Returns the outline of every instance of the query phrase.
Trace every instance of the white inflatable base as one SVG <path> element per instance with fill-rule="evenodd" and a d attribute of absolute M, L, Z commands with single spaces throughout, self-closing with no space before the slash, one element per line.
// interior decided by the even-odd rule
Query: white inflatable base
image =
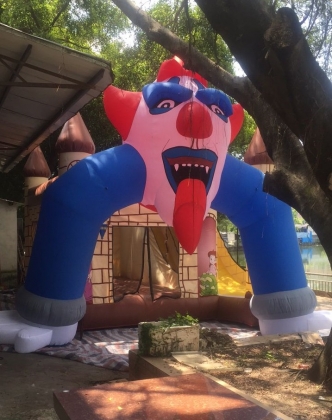
<path fill-rule="evenodd" d="M 332 311 L 316 311 L 311 314 L 303 316 L 291 318 L 274 320 L 259 320 L 259 324 L 260 330 L 262 335 L 287 334 L 309 331 L 314 332 L 321 330 L 327 329 L 331 329 L 332 325 Z"/>
<path fill-rule="evenodd" d="M 77 328 L 77 323 L 68 326 L 56 327 L 51 327 L 34 324 L 29 323 L 20 316 L 16 310 L 11 310 L 9 311 L 0 311 L 0 344 L 13 344 L 16 351 L 20 353 L 28 353 L 33 352 L 48 345 L 61 345 L 70 342 L 75 336 Z"/>

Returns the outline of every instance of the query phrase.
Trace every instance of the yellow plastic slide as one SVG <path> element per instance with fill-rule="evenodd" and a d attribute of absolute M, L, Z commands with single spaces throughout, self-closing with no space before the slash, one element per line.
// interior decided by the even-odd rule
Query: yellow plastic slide
<path fill-rule="evenodd" d="M 248 271 L 239 266 L 233 259 L 229 253 L 218 231 L 216 232 L 217 252 L 217 270 L 218 294 L 221 295 L 235 296 L 244 297 L 247 291 L 253 293 L 249 277 Z"/>

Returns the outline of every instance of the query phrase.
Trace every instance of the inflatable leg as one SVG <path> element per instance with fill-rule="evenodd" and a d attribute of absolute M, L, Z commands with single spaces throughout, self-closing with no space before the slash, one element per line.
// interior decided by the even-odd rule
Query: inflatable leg
<path fill-rule="evenodd" d="M 45 326 L 32 325 L 28 325 L 26 320 L 21 317 L 16 310 L 14 310 L 0 312 L 0 344 L 13 344 L 16 351 L 20 353 L 26 353 L 35 351 L 47 345 L 61 345 L 67 343 L 73 339 L 76 333 L 77 323 L 71 326 L 59 327 L 53 327 L 45 328 Z"/>
<path fill-rule="evenodd" d="M 75 334 L 77 322 L 82 318 L 85 312 L 85 301 L 83 294 L 90 263 L 101 224 L 118 209 L 140 201 L 143 195 L 145 180 L 145 165 L 136 150 L 129 145 L 124 145 L 105 151 L 84 159 L 60 177 L 51 185 L 45 191 L 28 271 L 24 286 L 17 293 L 16 306 L 20 319 L 14 316 L 14 321 L 28 324 L 24 330 L 20 324 L 15 327 L 16 334 L 6 344 L 14 344 L 20 330 L 20 349 L 26 344 L 28 351 L 35 350 L 40 340 L 46 346 L 48 334 L 43 335 L 38 329 L 45 328 L 51 331 L 50 343 L 59 344 L 70 341 Z M 4 343 L 2 336 L 9 335 L 4 325 L 8 320 L 0 324 L 0 342 Z"/>
<path fill-rule="evenodd" d="M 259 320 L 261 332 L 265 334 L 285 333 L 308 330 L 308 321 L 317 304 L 315 295 L 307 285 L 306 278 L 298 244 L 290 207 L 279 200 L 263 192 L 262 188 L 264 176 L 260 171 L 230 156 L 227 156 L 219 190 L 217 195 L 212 204 L 213 208 L 225 214 L 239 229 L 254 293 L 251 303 L 251 309 L 253 313 Z"/>

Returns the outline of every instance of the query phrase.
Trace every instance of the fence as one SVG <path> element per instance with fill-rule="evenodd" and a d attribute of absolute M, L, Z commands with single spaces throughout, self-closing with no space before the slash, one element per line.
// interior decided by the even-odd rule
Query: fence
<path fill-rule="evenodd" d="M 332 293 L 332 274 L 326 274 L 306 272 L 306 274 L 308 285 L 312 290 L 314 290 Z"/>

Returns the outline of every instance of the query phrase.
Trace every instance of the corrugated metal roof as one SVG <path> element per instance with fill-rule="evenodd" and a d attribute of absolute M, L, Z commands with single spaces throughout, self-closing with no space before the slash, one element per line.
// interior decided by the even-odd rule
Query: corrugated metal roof
<path fill-rule="evenodd" d="M 110 64 L 104 60 L 72 50 L 47 40 L 32 36 L 4 25 L 0 23 L 0 172 L 7 172 L 59 127 L 72 117 L 86 104 L 99 95 L 112 81 L 112 74 Z"/>

